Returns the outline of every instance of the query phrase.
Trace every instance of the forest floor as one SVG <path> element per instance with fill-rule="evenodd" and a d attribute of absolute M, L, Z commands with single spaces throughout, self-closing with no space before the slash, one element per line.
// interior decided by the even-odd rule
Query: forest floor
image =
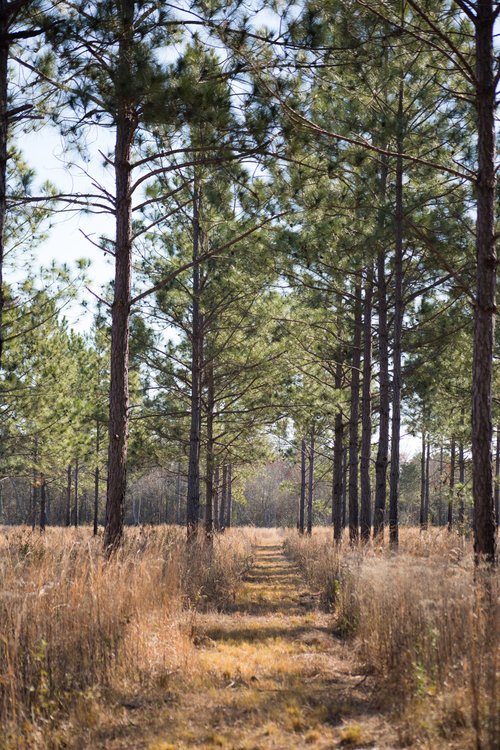
<path fill-rule="evenodd" d="M 182 750 L 186 748 L 220 748 L 248 750 L 288 750 L 298 748 L 394 748 L 400 746 L 390 717 L 377 705 L 376 687 L 371 677 L 360 673 L 350 644 L 335 638 L 332 632 L 332 617 L 319 611 L 314 596 L 307 592 L 297 569 L 285 558 L 278 535 L 258 536 L 255 551 L 255 564 L 247 576 L 231 611 L 224 614 L 213 613 L 196 615 L 193 625 L 193 637 L 196 654 L 192 654 L 189 669 L 172 675 L 162 694 L 148 697 L 138 695 L 124 696 L 113 704 L 83 746 L 119 750 L 133 748 L 149 750 Z"/>

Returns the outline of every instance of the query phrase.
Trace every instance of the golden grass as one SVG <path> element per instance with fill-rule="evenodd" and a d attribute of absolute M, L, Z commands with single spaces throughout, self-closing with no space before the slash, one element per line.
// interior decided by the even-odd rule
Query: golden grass
<path fill-rule="evenodd" d="M 274 530 L 232 530 L 215 538 L 212 551 L 202 543 L 186 546 L 182 528 L 157 527 L 127 530 L 125 547 L 110 561 L 104 560 L 100 539 L 93 539 L 89 530 L 48 529 L 44 536 L 26 529 L 0 528 L 0 717 L 2 750 L 104 749 L 184 750 L 191 747 L 260 750 L 348 747 L 419 747 L 493 750 L 498 744 L 496 657 L 498 644 L 497 582 L 475 575 L 469 542 L 438 531 L 402 530 L 400 554 L 372 544 L 362 549 L 333 548 L 330 529 L 315 529 L 312 539 Z"/>
<path fill-rule="evenodd" d="M 331 617 L 319 611 L 304 590 L 304 585 L 295 567 L 284 558 L 282 551 L 282 537 L 274 530 L 259 531 L 255 553 L 255 565 L 237 594 L 233 609 L 225 614 L 203 613 L 196 615 L 194 624 L 197 655 L 187 682 L 176 696 L 176 702 L 168 707 L 146 732 L 146 747 L 152 750 L 168 747 L 184 750 L 192 747 L 249 750 L 297 750 L 312 747 L 323 750 L 340 746 L 341 730 L 357 717 L 367 725 L 362 738 L 386 736 L 389 743 L 395 736 L 370 705 L 369 694 L 356 686 L 360 676 L 350 671 L 353 664 L 330 631 Z M 379 747 L 392 747 L 384 741 Z"/>
<path fill-rule="evenodd" d="M 383 698 L 404 717 L 404 742 L 430 737 L 430 742 L 442 742 L 464 728 L 469 729 L 471 738 L 465 747 L 496 748 L 500 746 L 498 657 L 499 653 L 499 624 L 498 577 L 495 573 L 474 570 L 471 543 L 445 531 L 432 529 L 422 535 L 418 529 L 402 529 L 399 554 L 374 543 L 353 549 L 345 544 L 337 550 L 331 540 L 331 533 L 321 528 L 310 538 L 291 533 L 286 536 L 284 544 L 287 555 L 297 563 L 304 576 L 324 607 L 335 613 L 337 633 L 342 636 L 352 636 L 358 652 L 368 672 L 373 672 L 383 687 Z"/>
<path fill-rule="evenodd" d="M 92 726 L 102 691 L 149 688 L 166 685 L 173 673 L 186 670 L 191 658 L 192 607 L 197 606 L 223 608 L 233 601 L 242 576 L 252 562 L 249 534 L 233 532 L 216 539 L 212 551 L 208 552 L 202 543 L 186 546 L 183 531 L 173 527 L 128 530 L 123 549 L 109 562 L 102 553 L 102 540 L 93 538 L 89 529 L 48 529 L 44 535 L 25 529 L 3 527 L 0 534 L 0 574 L 2 582 L 0 597 L 0 724 L 4 730 L 0 737 L 0 747 L 49 747 L 63 722 L 71 715 L 83 726 Z"/>

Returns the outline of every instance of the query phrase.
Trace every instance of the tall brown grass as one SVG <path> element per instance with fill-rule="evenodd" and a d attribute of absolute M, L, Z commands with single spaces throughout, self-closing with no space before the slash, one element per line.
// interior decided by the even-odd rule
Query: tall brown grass
<path fill-rule="evenodd" d="M 310 538 L 287 534 L 284 541 L 285 551 L 298 565 L 313 591 L 318 593 L 323 606 L 334 611 L 338 635 L 351 637 L 367 670 L 375 675 L 382 689 L 381 694 L 405 720 L 402 724 L 402 739 L 410 742 L 423 735 L 435 747 L 456 731 L 468 736 L 465 746 L 493 750 L 500 746 L 498 654 L 499 650 L 499 622 L 498 579 L 495 573 L 475 570 L 471 544 L 454 534 L 434 529 L 422 534 L 416 529 L 403 529 L 398 555 L 380 545 L 352 548 L 345 544 L 336 550 L 331 540 L 331 532 L 321 529 Z"/>
<path fill-rule="evenodd" d="M 45 737 L 67 712 L 72 703 L 89 689 L 115 686 L 125 681 L 141 684 L 161 681 L 189 659 L 189 610 L 194 606 L 223 608 L 231 601 L 251 558 L 250 536 L 235 531 L 215 540 L 212 551 L 208 552 L 202 542 L 187 546 L 182 531 L 172 527 L 127 530 L 125 545 L 110 562 L 104 558 L 101 538 L 93 538 L 89 529 L 48 529 L 44 535 L 25 529 L 2 527 L 0 531 L 0 709 L 0 747 L 19 747 L 20 737 L 31 737 L 32 747 L 45 747 Z"/>

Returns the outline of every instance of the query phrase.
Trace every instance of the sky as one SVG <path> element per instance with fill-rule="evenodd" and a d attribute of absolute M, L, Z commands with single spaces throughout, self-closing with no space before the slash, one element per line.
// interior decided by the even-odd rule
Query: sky
<path fill-rule="evenodd" d="M 109 283 L 113 277 L 113 267 L 110 258 L 93 246 L 87 237 L 96 240 L 104 233 L 113 236 L 114 228 L 113 217 L 108 215 L 91 215 L 72 210 L 67 213 L 55 213 L 50 221 L 51 227 L 47 233 L 47 238 L 38 246 L 37 257 L 40 264 L 47 266 L 54 260 L 59 263 L 67 263 L 77 274 L 77 261 L 82 258 L 90 259 L 91 264 L 88 274 L 91 280 L 90 288 L 98 294 L 103 285 Z M 25 158 L 29 165 L 34 168 L 37 174 L 36 185 L 49 179 L 61 193 L 87 192 L 92 189 L 89 177 L 84 173 L 85 165 L 72 154 L 64 154 L 63 142 L 55 127 L 47 125 L 39 131 L 23 136 L 21 146 Z M 101 166 L 102 159 L 97 158 L 99 149 L 106 150 L 109 144 L 110 133 L 102 132 L 89 138 L 89 147 L 94 155 L 88 167 L 99 181 L 111 185 L 110 175 Z M 73 305 L 68 312 L 69 323 L 78 329 L 88 327 L 91 315 L 79 305 Z"/>

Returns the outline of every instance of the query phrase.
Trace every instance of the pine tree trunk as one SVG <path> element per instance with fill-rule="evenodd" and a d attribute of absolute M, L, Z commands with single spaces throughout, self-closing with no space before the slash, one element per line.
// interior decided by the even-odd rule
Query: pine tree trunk
<path fill-rule="evenodd" d="M 496 431 L 497 435 L 496 440 L 496 449 L 495 472 L 495 512 L 496 522 L 497 528 L 500 524 L 500 425 L 497 425 Z"/>
<path fill-rule="evenodd" d="M 361 420 L 362 426 L 360 472 L 361 495 L 360 510 L 360 535 L 363 542 L 369 542 L 371 531 L 371 484 L 370 475 L 371 453 L 372 422 L 371 415 L 371 385 L 372 363 L 372 307 L 373 285 L 373 264 L 368 265 L 365 289 L 363 311 L 363 372 L 362 395 L 362 416 Z"/>
<path fill-rule="evenodd" d="M 348 446 L 346 445 L 343 449 L 343 455 L 342 460 L 343 464 L 342 469 L 343 480 L 342 487 L 342 529 L 345 529 L 347 524 L 347 497 L 348 475 Z"/>
<path fill-rule="evenodd" d="M 426 528 L 428 527 L 429 519 L 430 497 L 430 442 L 428 439 L 427 444 L 426 458 L 425 475 L 425 518 Z"/>
<path fill-rule="evenodd" d="M 77 528 L 79 524 L 79 460 L 77 457 L 75 463 L 74 488 L 74 527 Z"/>
<path fill-rule="evenodd" d="M 390 481 L 389 500 L 389 529 L 390 543 L 392 547 L 397 547 L 399 540 L 398 513 L 400 462 L 401 402 L 401 387 L 402 329 L 404 309 L 403 304 L 403 223 L 404 219 L 403 208 L 403 158 L 398 156 L 396 160 L 396 188 L 395 233 L 394 281 L 394 308 L 393 363 L 392 400 Z M 398 108 L 397 125 L 398 129 L 397 144 L 397 153 L 403 153 L 403 85 L 401 82 L 398 97 Z"/>
<path fill-rule="evenodd" d="M 38 504 L 38 493 L 39 485 L 38 478 L 39 480 L 37 466 L 39 458 L 38 451 L 38 436 L 35 436 L 34 443 L 34 450 L 33 461 L 34 465 L 33 470 L 33 485 L 32 496 L 31 519 L 30 518 L 32 530 L 34 531 L 36 524 L 36 516 Z"/>
<path fill-rule="evenodd" d="M 66 501 L 66 518 L 65 520 L 67 528 L 71 525 L 71 501 L 72 477 L 72 467 L 70 463 L 67 468 L 67 478 Z"/>
<path fill-rule="evenodd" d="M 228 475 L 227 464 L 224 462 L 222 472 L 222 487 L 220 503 L 220 510 L 219 523 L 220 531 L 224 533 L 225 527 L 225 523 L 227 496 L 227 491 Z"/>
<path fill-rule="evenodd" d="M 217 532 L 220 527 L 220 511 L 219 507 L 220 475 L 220 470 L 218 464 L 215 468 L 214 475 L 213 502 L 213 509 L 214 527 Z"/>
<path fill-rule="evenodd" d="M 31 498 L 31 516 L 30 521 L 32 530 L 34 531 L 36 526 L 36 516 L 38 505 L 38 475 L 35 469 L 33 472 L 33 482 Z"/>
<path fill-rule="evenodd" d="M 180 459 L 177 468 L 177 475 L 176 498 L 176 524 L 179 525 L 181 524 L 181 477 L 182 465 Z"/>
<path fill-rule="evenodd" d="M 314 472 L 315 450 L 315 427 L 313 424 L 310 435 L 309 458 L 308 488 L 307 509 L 307 534 L 312 535 L 313 517 L 313 507 L 314 485 Z"/>
<path fill-rule="evenodd" d="M 228 463 L 227 484 L 227 503 L 226 524 L 226 528 L 230 529 L 232 522 L 232 463 Z"/>
<path fill-rule="evenodd" d="M 439 473 L 439 483 L 438 504 L 437 513 L 438 521 L 438 525 L 441 526 L 443 525 L 442 510 L 442 495 L 443 481 L 444 459 L 444 452 L 443 445 L 441 442 L 440 450 Z"/>
<path fill-rule="evenodd" d="M 354 328 L 351 375 L 350 413 L 349 434 L 349 485 L 348 489 L 349 509 L 349 537 L 352 544 L 358 542 L 359 530 L 359 517 L 358 496 L 359 492 L 358 481 L 359 420 L 360 380 L 362 311 L 361 296 L 361 286 L 357 284 L 355 290 Z"/>
<path fill-rule="evenodd" d="M 94 501 L 93 524 L 93 535 L 96 536 L 98 532 L 99 495 L 100 475 L 99 462 L 100 440 L 100 424 L 97 420 L 96 427 L 96 443 L 95 447 L 96 453 L 96 462 L 94 474 Z"/>
<path fill-rule="evenodd" d="M 306 441 L 304 436 L 301 442 L 301 481 L 299 505 L 298 530 L 300 534 L 304 534 L 305 526 L 305 511 L 306 489 Z"/>
<path fill-rule="evenodd" d="M 448 525 L 448 531 L 451 532 L 453 525 L 453 510 L 454 498 L 455 476 L 456 445 L 455 437 L 453 436 L 451 440 L 450 455 L 450 467 L 449 490 L 448 513 L 447 523 Z"/>
<path fill-rule="evenodd" d="M 45 531 L 47 521 L 46 504 L 46 481 L 45 476 L 42 472 L 39 479 L 40 483 L 40 531 L 43 532 Z"/>
<path fill-rule="evenodd" d="M 199 256 L 200 231 L 199 218 L 199 197 L 195 181 L 193 203 L 193 249 L 192 258 L 195 263 L 192 278 L 192 351 L 191 374 L 191 415 L 187 499 L 187 532 L 188 540 L 194 539 L 197 534 L 200 510 L 200 448 L 201 426 L 201 363 L 203 334 L 200 310 L 200 268 L 196 262 Z"/>
<path fill-rule="evenodd" d="M 422 430 L 421 451 L 421 470 L 420 493 L 420 530 L 423 531 L 427 529 L 427 522 L 425 512 L 426 484 L 425 486 L 426 454 L 426 434 L 424 429 Z"/>
<path fill-rule="evenodd" d="M 213 430 L 214 392 L 213 365 L 209 364 L 206 368 L 207 402 L 206 427 L 206 477 L 205 482 L 206 494 L 205 533 L 207 540 L 211 541 L 213 537 L 214 523 L 213 510 L 214 502 L 214 453 Z"/>
<path fill-rule="evenodd" d="M 116 228 L 114 293 L 111 317 L 111 352 L 110 375 L 108 467 L 106 512 L 104 542 L 105 549 L 109 555 L 120 545 L 123 535 L 127 472 L 128 430 L 129 408 L 129 334 L 132 268 L 132 241 L 131 154 L 134 135 L 137 125 L 133 104 L 122 97 L 117 104 L 114 164 L 115 172 L 115 212 Z M 122 81 L 133 78 L 131 54 L 133 39 L 134 0 L 120 0 L 118 4 L 119 11 L 120 35 L 118 55 L 118 75 Z"/>
<path fill-rule="evenodd" d="M 100 473 L 99 466 L 96 466 L 94 473 L 94 497 L 93 520 L 93 535 L 97 537 L 98 531 L 98 526 L 99 504 L 99 495 Z"/>
<path fill-rule="evenodd" d="M 49 489 L 48 485 L 46 485 L 46 510 L 45 515 L 46 521 L 46 525 L 49 525 L 51 521 L 51 499 L 52 499 L 50 490 Z"/>
<path fill-rule="evenodd" d="M 476 7 L 475 37 L 476 43 L 476 72 L 477 82 L 476 103 L 478 138 L 477 148 L 478 156 L 476 242 L 477 280 L 476 302 L 474 310 L 474 339 L 472 389 L 472 450 L 474 517 L 474 547 L 476 560 L 484 559 L 492 564 L 496 558 L 496 531 L 494 513 L 492 443 L 492 381 L 496 294 L 496 194 L 495 71 L 495 55 L 493 42 L 495 21 L 493 0 L 478 0 Z"/>
<path fill-rule="evenodd" d="M 389 444 L 390 405 L 389 360 L 387 296 L 387 287 L 385 267 L 385 250 L 380 250 L 377 257 L 377 306 L 378 328 L 379 382 L 379 435 L 375 469 L 374 538 L 383 537 L 384 531 L 387 488 L 387 475 Z M 385 201 L 388 173 L 387 158 L 382 163 L 380 178 L 380 196 L 382 203 Z M 379 214 L 379 224 L 381 230 L 384 226 L 384 206 L 382 205 Z"/>
<path fill-rule="evenodd" d="M 459 454 L 458 458 L 460 491 L 459 498 L 458 521 L 463 526 L 465 519 L 465 456 L 463 439 L 461 437 L 459 444 Z"/>
<path fill-rule="evenodd" d="M 342 410 L 338 409 L 335 417 L 334 438 L 333 477 L 332 504 L 332 516 L 334 540 L 337 545 L 341 544 L 343 526 L 342 521 L 343 474 L 344 434 L 344 428 Z M 336 365 L 335 376 L 335 388 L 338 393 L 342 386 L 342 363 L 339 358 Z"/>

